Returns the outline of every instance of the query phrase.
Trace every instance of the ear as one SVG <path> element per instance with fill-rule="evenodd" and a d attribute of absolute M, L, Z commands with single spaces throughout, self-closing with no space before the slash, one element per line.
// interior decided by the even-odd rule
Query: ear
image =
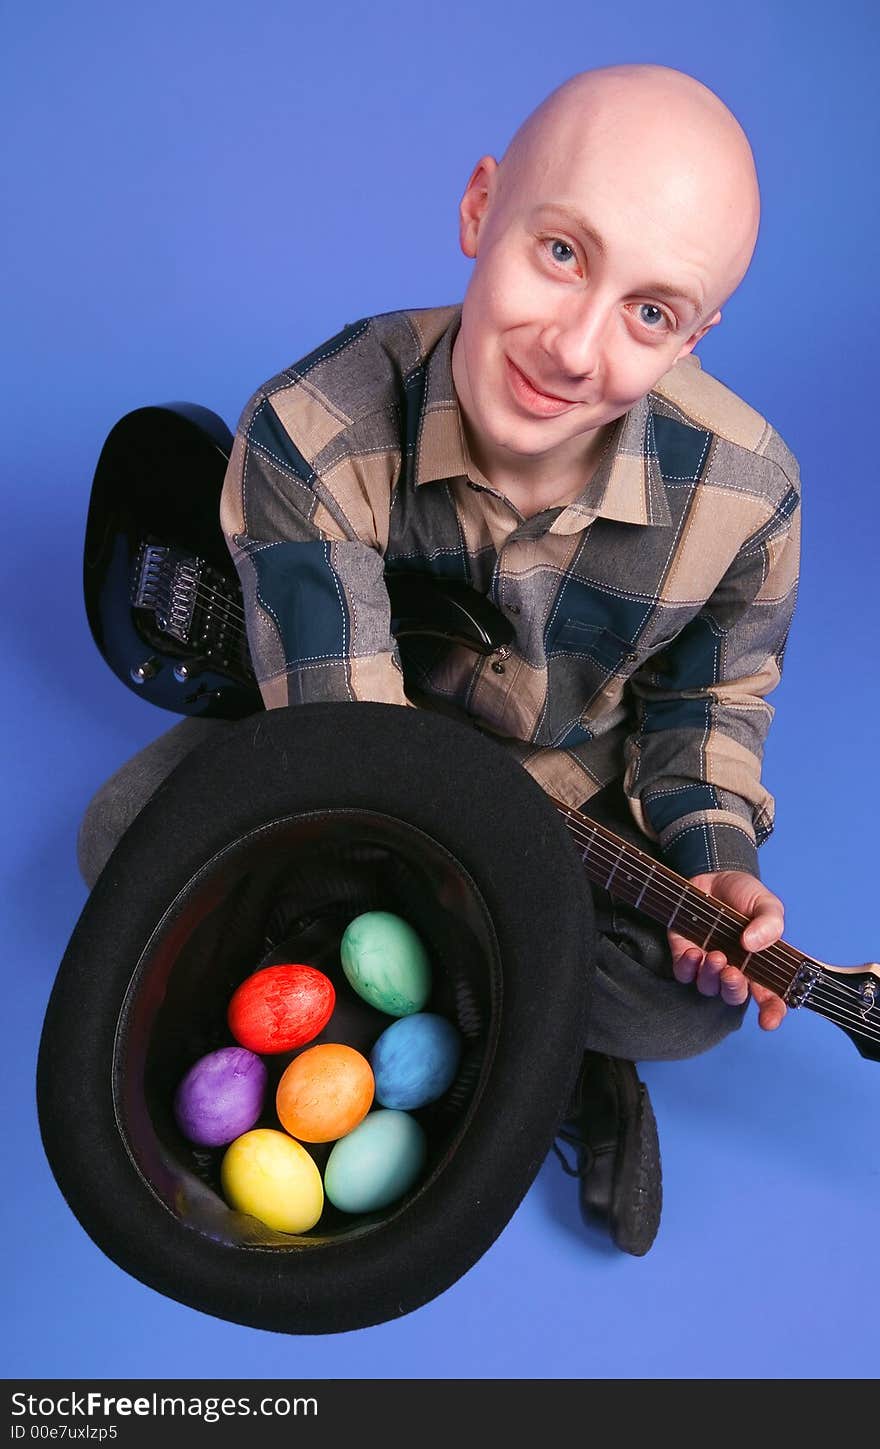
<path fill-rule="evenodd" d="M 720 322 L 722 315 L 721 311 L 717 310 L 711 319 L 703 325 L 690 337 L 677 354 L 675 360 L 676 362 L 691 353 L 698 343 L 710 328 L 716 325 Z"/>
<path fill-rule="evenodd" d="M 495 183 L 494 179 L 499 165 L 491 155 L 486 155 L 477 163 L 471 175 L 459 206 L 460 226 L 460 246 L 465 255 L 474 259 L 477 254 L 477 240 Z"/>

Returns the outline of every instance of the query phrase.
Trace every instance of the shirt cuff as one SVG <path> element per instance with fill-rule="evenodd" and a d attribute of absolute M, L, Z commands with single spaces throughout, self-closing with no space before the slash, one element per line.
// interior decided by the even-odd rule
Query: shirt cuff
<path fill-rule="evenodd" d="M 659 849 L 665 862 L 680 875 L 690 879 L 696 875 L 725 870 L 744 871 L 760 879 L 757 845 L 746 828 L 732 822 L 728 813 L 721 820 L 705 814 L 699 817 L 687 816 L 666 825 L 658 839 Z"/>

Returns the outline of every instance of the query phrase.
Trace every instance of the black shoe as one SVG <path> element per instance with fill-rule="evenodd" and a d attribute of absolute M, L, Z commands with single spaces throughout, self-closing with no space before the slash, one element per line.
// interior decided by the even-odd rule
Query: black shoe
<path fill-rule="evenodd" d="M 662 1200 L 661 1161 L 655 1116 L 644 1084 L 639 1080 L 633 1062 L 589 1051 L 584 1058 L 571 1106 L 557 1137 L 576 1150 L 576 1166 L 571 1166 L 557 1144 L 553 1146 L 566 1172 L 579 1178 L 579 1210 L 586 1225 L 605 1227 L 620 1250 L 640 1257 L 648 1252 L 659 1229 Z"/>

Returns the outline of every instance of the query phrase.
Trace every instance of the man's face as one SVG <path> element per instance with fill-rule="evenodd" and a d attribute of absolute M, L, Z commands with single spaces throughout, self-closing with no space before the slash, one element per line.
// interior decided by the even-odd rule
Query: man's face
<path fill-rule="evenodd" d="M 461 327 L 453 350 L 453 374 L 475 459 L 485 473 L 492 468 L 542 480 L 557 469 L 562 482 L 570 483 L 593 433 L 632 408 L 720 317 L 713 298 L 718 289 L 711 230 L 696 213 L 688 175 L 653 171 L 648 155 L 637 166 L 622 164 L 612 140 L 567 164 L 547 160 L 530 175 L 499 187 L 500 173 L 492 157 L 484 157 L 475 169 L 462 202 L 461 248 L 477 260 L 464 298 Z"/>

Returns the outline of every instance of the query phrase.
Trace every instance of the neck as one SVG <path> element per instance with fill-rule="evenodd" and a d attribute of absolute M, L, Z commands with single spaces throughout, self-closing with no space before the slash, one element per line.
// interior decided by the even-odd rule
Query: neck
<path fill-rule="evenodd" d="M 615 426 L 613 422 L 599 427 L 590 434 L 580 436 L 571 442 L 579 450 L 566 457 L 559 452 L 533 457 L 523 457 L 506 450 L 503 455 L 493 456 L 475 435 L 462 409 L 460 409 L 468 455 L 482 478 L 493 488 L 505 495 L 525 517 L 530 517 L 546 508 L 564 506 L 576 499 L 591 482 L 607 449 Z"/>

